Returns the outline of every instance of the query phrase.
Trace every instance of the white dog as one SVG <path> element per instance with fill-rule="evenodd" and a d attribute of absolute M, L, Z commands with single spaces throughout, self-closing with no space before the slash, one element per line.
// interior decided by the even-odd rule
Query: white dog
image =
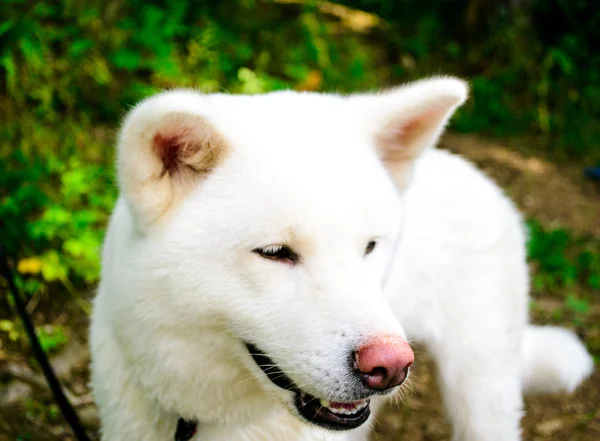
<path fill-rule="evenodd" d="M 518 441 L 523 391 L 572 391 L 593 369 L 592 359 L 574 335 L 562 329 L 527 325 L 528 278 L 521 216 L 500 190 L 464 159 L 432 148 L 455 109 L 467 98 L 467 85 L 454 78 L 434 78 L 380 93 L 345 96 L 308 93 L 281 92 L 255 96 L 205 95 L 191 91 L 170 91 L 143 101 L 125 119 L 118 145 L 118 172 L 121 194 L 110 223 L 103 253 L 103 272 L 92 319 L 92 382 L 102 421 L 103 441 L 230 440 L 368 440 L 369 418 L 378 403 L 400 390 L 414 358 L 407 341 L 421 342 L 435 358 L 455 440 Z"/>

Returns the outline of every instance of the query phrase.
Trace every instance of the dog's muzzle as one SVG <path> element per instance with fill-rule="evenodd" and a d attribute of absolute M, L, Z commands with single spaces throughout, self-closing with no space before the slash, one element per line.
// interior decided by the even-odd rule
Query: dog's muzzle
<path fill-rule="evenodd" d="M 267 355 L 252 344 L 246 344 L 249 352 L 255 362 L 265 374 L 270 381 L 281 388 L 294 393 L 294 405 L 299 415 L 308 422 L 330 430 L 340 431 L 354 429 L 366 422 L 370 416 L 369 399 L 346 402 L 335 402 L 315 397 L 301 390 Z"/>

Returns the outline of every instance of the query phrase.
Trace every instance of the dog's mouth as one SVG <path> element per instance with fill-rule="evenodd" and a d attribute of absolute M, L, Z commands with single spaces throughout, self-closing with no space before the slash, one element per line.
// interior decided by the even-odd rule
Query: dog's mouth
<path fill-rule="evenodd" d="M 366 422 L 370 415 L 369 399 L 345 402 L 335 402 L 313 396 L 303 391 L 265 354 L 255 346 L 247 343 L 247 348 L 254 361 L 262 370 L 272 383 L 295 394 L 294 405 L 299 413 L 306 421 L 330 430 L 342 431 L 356 428 Z"/>

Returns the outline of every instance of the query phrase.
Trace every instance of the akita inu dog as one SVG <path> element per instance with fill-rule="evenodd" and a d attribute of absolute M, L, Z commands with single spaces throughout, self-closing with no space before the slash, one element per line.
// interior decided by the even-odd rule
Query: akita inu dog
<path fill-rule="evenodd" d="M 421 342 L 436 360 L 446 406 L 456 441 L 518 441 L 523 391 L 571 391 L 592 371 L 593 361 L 576 337 L 564 329 L 528 325 L 528 280 L 524 230 L 519 213 L 498 188 L 466 160 L 433 147 L 454 110 L 467 99 L 467 84 L 454 78 L 432 78 L 383 92 L 342 96 L 330 94 L 282 92 L 251 96 L 207 95 L 191 91 L 168 91 L 141 102 L 126 118 L 119 137 L 117 166 L 121 194 L 114 211 L 104 245 L 102 279 L 95 301 L 91 332 L 92 382 L 101 417 L 103 441 L 166 441 L 174 438 L 204 441 L 245 440 L 367 440 L 370 416 L 378 404 L 398 391 L 407 379 L 415 357 L 408 342 Z"/>

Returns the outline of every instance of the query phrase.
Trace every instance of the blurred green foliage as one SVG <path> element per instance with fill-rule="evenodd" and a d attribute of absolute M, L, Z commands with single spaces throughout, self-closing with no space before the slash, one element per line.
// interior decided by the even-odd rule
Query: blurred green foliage
<path fill-rule="evenodd" d="M 58 326 L 47 325 L 39 328 L 38 327 L 37 334 L 41 347 L 47 353 L 56 352 L 61 348 L 68 342 L 68 338 L 64 331 L 62 327 Z"/>
<path fill-rule="evenodd" d="M 529 237 L 528 242 L 528 255 L 532 272 L 532 284 L 533 300 L 539 295 L 550 296 L 561 299 L 562 307 L 553 310 L 553 318 L 560 321 L 564 321 L 566 313 L 573 324 L 580 327 L 585 326 L 585 319 L 591 311 L 591 304 L 600 292 L 600 238 L 577 236 L 562 228 L 546 229 L 536 221 L 530 220 L 528 224 Z M 600 347 L 600 341 L 593 340 L 592 348 L 597 352 Z M 535 299 L 531 309 L 536 310 Z"/>
<path fill-rule="evenodd" d="M 499 0 L 495 1 L 465 0 L 453 1 L 439 0 L 405 1 L 348 0 L 344 3 L 375 12 L 390 24 L 386 35 L 389 60 L 393 67 L 393 79 L 426 75 L 438 72 L 459 74 L 471 80 L 472 98 L 455 119 L 454 129 L 504 136 L 528 133 L 543 148 L 561 158 L 582 157 L 600 162 L 600 126 L 597 122 L 600 115 L 600 54 L 596 49 L 600 36 L 600 9 L 596 2 L 583 0 Z"/>
<path fill-rule="evenodd" d="M 545 228 L 535 221 L 528 221 L 529 232 L 528 249 L 530 261 L 534 270 L 533 285 L 535 291 L 549 293 L 558 293 L 566 288 L 568 290 L 578 287 L 594 291 L 600 291 L 600 243 L 600 239 L 587 237 L 577 237 L 568 231 L 560 228 L 550 229 Z M 576 303 L 570 302 L 575 307 Z"/>
<path fill-rule="evenodd" d="M 19 283 L 30 296 L 39 290 L 76 292 L 98 281 L 101 237 L 116 195 L 112 166 L 114 129 L 125 112 L 140 99 L 166 87 L 193 87 L 209 92 L 256 93 L 280 89 L 349 91 L 374 88 L 435 73 L 459 74 L 471 79 L 473 99 L 455 120 L 455 129 L 500 135 L 535 134 L 551 152 L 600 159 L 599 126 L 594 120 L 600 115 L 599 55 L 592 50 L 598 35 L 600 10 L 580 1 L 555 0 L 525 2 L 528 8 L 511 6 L 521 2 L 499 2 L 425 0 L 418 2 L 351 0 L 333 3 L 285 0 L 236 0 L 183 2 L 178 0 L 78 1 L 3 0 L 0 16 L 0 240 L 10 253 L 18 256 Z M 591 288 L 598 289 L 598 255 L 582 253 L 574 260 L 561 261 L 565 239 L 560 232 L 544 232 L 534 225 L 531 246 L 532 257 L 542 269 L 544 286 L 565 286 L 583 276 Z"/>

